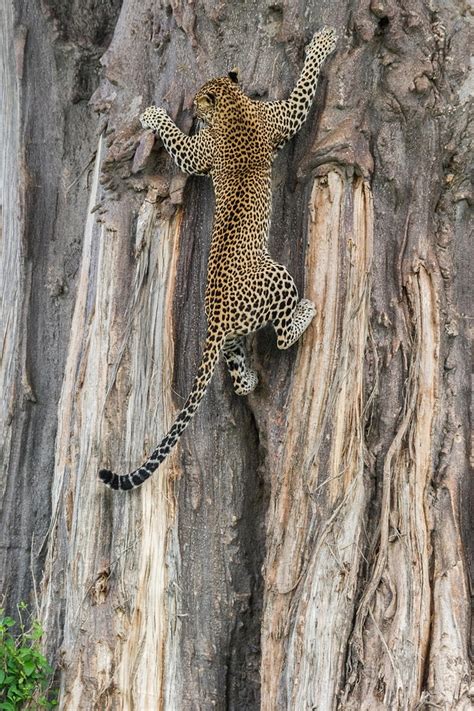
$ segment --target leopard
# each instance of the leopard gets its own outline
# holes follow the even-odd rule
[[[303,126],[315,97],[321,65],[336,47],[337,37],[334,28],[322,27],[308,44],[301,73],[288,99],[272,101],[249,98],[240,87],[237,73],[234,69],[225,76],[209,80],[197,93],[193,103],[196,116],[203,128],[193,135],[183,133],[162,107],[148,107],[140,116],[141,126],[159,136],[166,150],[180,169],[190,175],[210,176],[214,188],[215,204],[205,297],[207,332],[201,360],[190,394],[170,429],[143,465],[128,474],[119,475],[107,469],[100,469],[99,479],[114,490],[130,490],[143,484],[167,457],[180,439],[204,396],[219,358],[222,354],[236,393],[241,396],[249,395],[259,383],[257,373],[250,367],[245,345],[246,337],[269,323],[273,324],[278,349],[288,349],[299,339],[309,326],[316,312],[314,304],[309,300],[300,298],[294,281],[288,270],[271,257],[267,246],[269,235],[272,204],[271,183],[273,161],[277,153]]]

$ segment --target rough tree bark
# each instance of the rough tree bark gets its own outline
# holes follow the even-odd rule
[[[468,709],[473,693],[469,688],[469,512],[473,489],[468,478],[468,219],[472,198],[467,181],[469,135],[469,10],[463,0],[322,0],[309,5],[301,0],[241,2],[6,0],[1,4],[2,100],[2,360],[0,365],[2,468],[2,589],[11,608],[19,599],[35,599],[47,631],[47,653],[57,666],[62,709],[78,709]],[[321,24],[335,25],[340,37],[337,53],[326,64],[311,119],[275,163],[272,252],[296,277],[300,290],[317,304],[318,314],[302,341],[288,352],[278,352],[270,328],[249,339],[262,384],[252,396],[239,400],[222,368],[179,447],[150,482],[130,495],[113,494],[97,482],[99,464],[126,470],[139,463],[166,429],[190,388],[204,335],[203,295],[213,204],[210,182],[199,178],[185,180],[158,145],[140,129],[136,116],[152,101],[165,106],[185,131],[192,127],[192,95],[203,82],[239,64],[244,90],[261,99],[287,96],[299,71],[304,44]]]

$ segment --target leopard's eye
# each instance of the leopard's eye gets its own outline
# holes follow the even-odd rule
[[[209,92],[207,94],[206,92],[205,98],[208,100],[210,104],[214,106],[215,105],[216,97],[213,93]]]

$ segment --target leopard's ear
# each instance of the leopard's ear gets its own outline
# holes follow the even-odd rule
[[[239,80],[239,70],[237,67],[233,67],[228,73],[228,77],[230,78],[233,83],[238,84]]]

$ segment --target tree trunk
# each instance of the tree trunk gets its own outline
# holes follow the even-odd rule
[[[2,99],[2,359],[1,363],[2,587],[9,607],[28,597],[35,602],[47,633],[46,651],[57,669],[61,709],[187,709],[468,709],[473,693],[469,688],[469,563],[474,558],[468,518],[474,495],[468,475],[468,317],[471,276],[467,260],[470,195],[467,181],[469,152],[468,9],[461,0],[377,0],[349,3],[339,0],[224,3],[199,2],[7,0],[1,5]],[[261,386],[247,398],[238,398],[220,366],[197,415],[175,451],[149,482],[129,495],[105,489],[96,478],[100,465],[124,472],[140,464],[170,424],[189,391],[199,361],[205,330],[203,301],[213,206],[211,182],[199,177],[187,179],[138,123],[139,112],[151,102],[165,107],[185,132],[192,128],[192,97],[203,82],[239,64],[243,88],[250,96],[269,100],[287,96],[297,78],[307,39],[323,24],[335,26],[340,37],[336,52],[325,65],[310,120],[275,162],[271,253],[290,268],[303,295],[316,303],[317,315],[301,341],[286,353],[278,351],[270,328],[248,339]]]

